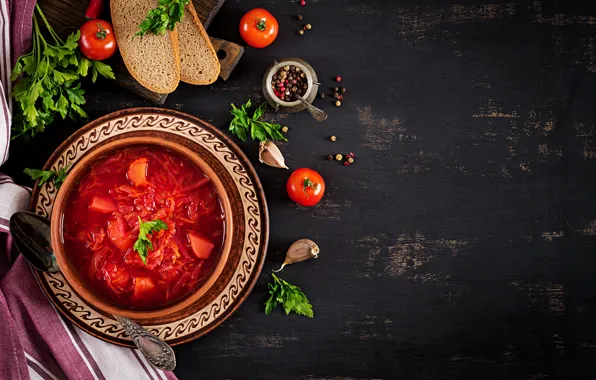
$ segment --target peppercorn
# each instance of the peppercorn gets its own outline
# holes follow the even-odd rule
[[[336,76],[335,78],[336,82],[340,82],[341,80],[341,76]]]
[[[334,136],[330,136],[330,140],[333,142],[335,142],[337,140],[336,136],[332,135]]]
[[[281,130],[282,130],[283,133],[287,133],[289,129],[287,126],[283,126]]]
[[[351,164],[347,161],[346,161],[342,164],[345,166],[349,166]]]
[[[343,100],[343,96],[342,95],[338,95],[338,97],[336,97],[340,100]]]
[[[336,93],[340,92],[339,91],[339,88],[338,87],[334,87],[333,91]]]
[[[312,29],[312,25],[311,24],[307,24],[306,23],[305,28],[309,30]]]
[[[341,90],[342,93],[345,93],[347,89],[344,87],[342,87]]]
[[[306,2],[305,0],[301,0],[300,3],[301,6],[305,6]]]
[[[340,96],[337,92],[333,94],[334,98],[339,99],[339,95]]]
[[[303,29],[299,29],[298,32],[299,35],[303,35],[304,34],[304,30]]]
[[[341,161],[343,157],[341,154],[337,154],[335,157],[335,158],[337,161]]]
[[[325,98],[325,94],[321,92],[320,94],[319,92],[319,96],[322,100],[323,99]]]
[[[332,156],[331,154],[327,156],[328,160],[331,161],[334,159],[333,154]]]
[[[303,16],[299,14],[299,15],[296,16],[296,18],[298,21],[302,21],[303,20]]]
[[[350,157],[347,159],[347,161],[350,165],[351,164],[354,162],[354,159]]]
[[[341,103],[338,99],[335,103],[336,108],[337,107],[341,106]]]

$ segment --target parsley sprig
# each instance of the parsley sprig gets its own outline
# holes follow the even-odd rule
[[[274,308],[278,305],[278,303],[282,305],[287,316],[292,311],[300,315],[306,316],[313,319],[314,314],[312,306],[303,291],[298,287],[291,284],[272,273],[273,282],[268,284],[270,296],[265,305],[265,312],[268,316]]]
[[[24,173],[30,176],[34,180],[39,179],[39,185],[42,185],[48,181],[52,180],[56,188],[60,188],[66,177],[68,169],[69,167],[58,170],[49,170],[49,171],[35,169],[25,168]]]
[[[139,29],[133,38],[137,36],[143,36],[149,32],[158,35],[165,34],[166,30],[173,31],[177,23],[181,22],[184,14],[184,9],[185,5],[189,4],[189,0],[159,0],[157,7],[148,11],[146,18],[139,25]]]
[[[256,108],[251,118],[248,113],[248,109],[252,106],[251,100],[249,98],[246,103],[239,108],[238,108],[232,103],[232,110],[229,112],[235,117],[230,123],[229,130],[234,134],[242,141],[246,141],[249,132],[252,140],[264,141],[270,139],[280,141],[288,141],[281,132],[282,126],[279,124],[274,124],[259,120],[263,114],[267,103],[262,104]]]
[[[18,103],[18,108],[13,123],[13,139],[23,135],[34,136],[38,133],[43,132],[46,126],[54,121],[58,114],[63,120],[68,116],[73,119],[88,116],[81,106],[85,104],[84,91],[81,87],[80,79],[87,76],[91,70],[93,83],[99,74],[110,79],[115,79],[111,67],[102,62],[89,60],[77,50],[80,31],[70,34],[65,41],[53,30],[39,6],[35,5],[37,15],[33,13],[33,26],[32,49],[29,53],[19,57],[9,79],[15,81],[20,78],[13,88],[12,95]],[[38,15],[48,29],[47,38],[41,33],[38,21]]]
[[[147,265],[147,258],[148,250],[153,250],[153,246],[147,235],[153,232],[157,232],[161,230],[167,230],[168,228],[167,224],[162,221],[158,219],[152,221],[144,222],[143,223],[139,215],[138,219],[139,221],[139,233],[138,238],[133,247],[133,248],[139,255],[144,264]]]

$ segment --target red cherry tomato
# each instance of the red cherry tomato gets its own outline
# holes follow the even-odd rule
[[[303,206],[313,206],[319,202],[323,196],[325,191],[325,183],[320,174],[313,170],[306,168],[299,168],[292,173],[289,178],[286,185],[286,189],[289,196],[293,201]]]
[[[242,37],[249,46],[256,48],[263,48],[271,44],[277,36],[278,32],[278,21],[267,10],[260,8],[255,8],[244,15],[240,22],[240,33]]]
[[[109,22],[102,20],[95,19],[85,22],[80,29],[81,35],[79,41],[79,47],[82,53],[88,58],[94,60],[104,60],[112,56],[115,52],[117,48],[117,45],[112,26]]]

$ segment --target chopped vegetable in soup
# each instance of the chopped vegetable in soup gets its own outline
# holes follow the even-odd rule
[[[212,184],[199,168],[176,153],[158,147],[138,146],[119,150],[104,156],[96,161],[75,187],[69,197],[63,223],[63,230],[66,252],[84,282],[94,291],[110,302],[129,309],[155,309],[177,301],[195,291],[206,279],[218,259],[222,246],[224,231],[224,216],[220,201]]]

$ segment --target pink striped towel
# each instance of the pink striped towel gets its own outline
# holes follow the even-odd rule
[[[30,267],[22,257],[17,255],[8,232],[8,221],[13,213],[27,208],[31,193],[30,189],[16,185],[9,177],[0,174],[0,321],[0,379],[160,379],[176,379],[174,373],[154,369],[137,350],[119,347],[96,339],[65,320],[45,297],[32,276]],[[31,20],[35,0],[0,0],[0,34],[2,54],[0,61],[0,165],[7,160],[10,140],[10,68],[15,58],[29,49],[31,37]],[[10,44],[12,31],[12,53]]]

